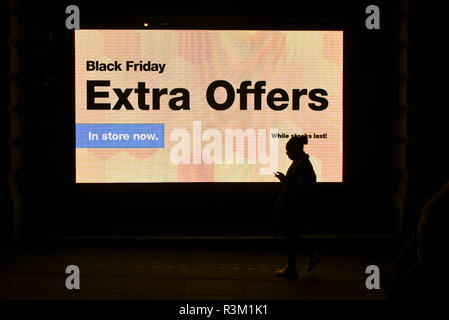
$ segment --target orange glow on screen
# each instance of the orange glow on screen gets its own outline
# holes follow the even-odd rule
[[[286,171],[291,162],[285,154],[285,145],[292,134],[309,134],[309,142],[304,149],[309,155],[319,182],[342,182],[343,144],[343,31],[269,31],[217,30],[75,30],[75,121],[77,133],[76,162],[76,183],[155,182],[278,182],[272,171]]]

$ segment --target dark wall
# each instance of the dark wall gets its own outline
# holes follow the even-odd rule
[[[449,178],[449,154],[447,150],[449,134],[448,127],[447,80],[446,82],[447,55],[444,45],[444,32],[447,28],[447,19],[444,15],[445,13],[436,6],[414,0],[410,2],[410,13],[409,36],[410,41],[409,56],[409,68],[410,72],[408,96],[409,101],[408,124],[408,156],[407,163],[410,174],[407,188],[406,207],[408,214],[408,222],[411,227],[416,226],[416,222],[419,217],[420,210],[424,204]]]
[[[44,6],[32,3],[26,7],[27,53],[27,107],[25,117],[26,170],[23,175],[26,206],[25,225],[28,234],[117,234],[141,232],[187,232],[195,229],[190,225],[206,224],[194,230],[206,232],[241,232],[262,231],[256,226],[270,223],[270,217],[278,188],[277,184],[145,184],[74,185],[73,32],[65,29],[65,8],[69,3],[62,2],[57,6]],[[369,2],[349,2],[323,1],[310,3],[280,1],[275,3],[255,2],[228,1],[212,5],[205,1],[140,4],[127,1],[125,6],[119,6],[117,2],[77,1],[81,14],[81,29],[88,24],[125,26],[138,21],[139,17],[169,22],[171,26],[196,25],[200,27],[216,27],[221,23],[246,28],[286,25],[301,28],[343,27],[345,31],[344,113],[344,170],[345,182],[341,184],[320,184],[313,198],[316,204],[315,211],[308,218],[310,232],[337,232],[392,229],[392,173],[395,51],[394,8],[389,1],[381,1],[381,30],[366,31],[364,11]],[[154,224],[167,224],[164,228]]]

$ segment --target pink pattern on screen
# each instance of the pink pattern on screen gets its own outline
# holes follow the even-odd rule
[[[310,139],[305,151],[311,155],[320,182],[342,181],[343,59],[343,33],[339,31],[290,31],[132,30],[80,30],[75,33],[76,39],[76,78],[75,89],[76,123],[95,124],[143,124],[160,123],[165,125],[165,149],[103,149],[87,148],[77,159],[77,182],[211,182],[215,181],[238,182],[276,181],[272,175],[260,175],[259,170],[265,165],[248,163],[250,145],[245,137],[242,151],[234,141],[232,149],[235,158],[237,153],[245,159],[244,164],[224,164],[224,136],[227,129],[239,129],[266,130],[265,151],[270,151],[270,129],[275,129],[282,133],[327,133],[327,139]],[[153,97],[150,91],[145,98],[151,110],[138,110],[137,94],[130,94],[129,100],[136,110],[86,110],[86,80],[107,79],[111,82],[110,88],[101,88],[109,92],[109,99],[99,98],[114,104],[115,95],[112,88],[135,88],[138,82],[145,82],[147,89],[166,88],[169,93],[160,97],[160,110],[152,110]],[[219,130],[222,136],[223,157],[220,164],[193,163],[193,158],[202,159],[201,149],[197,155],[193,155],[193,122],[201,121],[201,134],[210,130]],[[139,71],[105,72],[85,72],[85,60],[95,60],[108,62],[119,61],[124,65],[127,60],[138,62],[166,63],[164,73]],[[215,80],[225,80],[233,86],[236,100],[228,110],[217,111],[207,105],[205,93],[208,86]],[[300,110],[292,110],[292,90],[305,88],[309,90],[320,87],[328,92],[329,107],[323,111],[313,111],[308,107],[309,99],[305,96],[300,98]],[[173,164],[170,151],[178,142],[170,140],[171,133],[178,129],[186,130],[190,135],[190,164]],[[251,89],[259,81],[265,81],[265,91],[261,99],[261,110],[253,110],[254,95],[249,94],[247,110],[240,110],[240,97],[236,92],[243,81],[251,81]],[[168,105],[171,98],[170,91],[175,88],[187,88],[189,92],[190,110],[172,111]],[[281,88],[289,94],[288,107],[281,111],[274,111],[267,106],[267,95],[273,88]],[[285,154],[286,139],[278,139],[278,149],[279,171],[286,171],[290,162]],[[222,102],[226,99],[225,90],[216,90],[215,100]],[[94,178],[90,177],[94,168],[104,168],[104,174]],[[202,141],[202,148],[211,142]],[[257,155],[259,146],[256,141],[255,151]]]
[[[178,52],[179,56],[185,59],[194,65],[204,63],[211,57],[212,51],[213,39],[209,31],[205,30],[182,30],[176,33],[178,45]]]

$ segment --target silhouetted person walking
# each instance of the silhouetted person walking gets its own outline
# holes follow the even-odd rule
[[[300,249],[305,253],[308,262],[307,271],[312,270],[321,260],[320,256],[315,253],[308,248],[299,237],[301,223],[300,218],[309,212],[310,208],[310,192],[316,182],[316,176],[312,165],[309,159],[309,155],[304,152],[304,145],[308,143],[307,135],[293,137],[286,143],[286,152],[289,159],[293,161],[288,170],[286,175],[280,172],[276,172],[275,175],[281,182],[281,189],[276,204],[273,225],[274,232],[285,237],[287,241],[288,253],[288,265],[275,274],[279,277],[292,279],[297,278],[298,274],[296,267],[296,258],[297,250]]]

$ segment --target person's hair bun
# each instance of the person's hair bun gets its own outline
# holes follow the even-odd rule
[[[294,135],[294,136],[290,138],[286,145],[287,150],[293,151],[297,151],[297,150],[301,151],[303,150],[303,146],[308,143],[308,139],[307,135]]]

